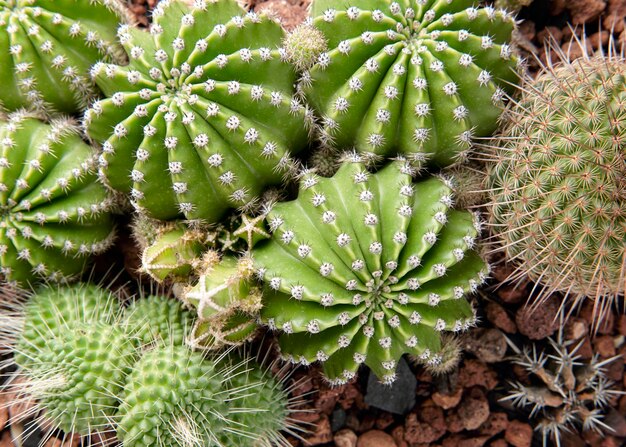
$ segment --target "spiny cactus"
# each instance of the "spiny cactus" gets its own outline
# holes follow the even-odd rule
[[[625,393],[612,389],[613,384],[605,375],[604,366],[616,360],[621,356],[614,357],[601,361],[596,354],[590,361],[583,360],[577,352],[583,344],[584,339],[571,349],[572,342],[563,342],[561,334],[557,340],[549,339],[546,349],[536,345],[521,350],[511,344],[516,353],[512,361],[523,367],[528,375],[527,383],[516,382],[511,384],[512,388],[509,395],[501,400],[510,401],[522,408],[531,408],[530,416],[535,425],[535,430],[541,433],[544,447],[552,442],[561,447],[561,434],[581,429],[585,431],[592,430],[601,434],[610,433],[613,429],[603,421],[603,411],[612,399]]]
[[[128,28],[121,28],[120,38],[130,57],[130,65],[95,64],[92,71],[95,81],[108,98],[94,104],[84,117],[88,135],[103,145],[100,163],[102,175],[113,188],[129,194],[136,208],[156,218],[169,219],[183,215],[188,219],[200,219],[210,223],[218,221],[228,209],[250,206],[267,185],[279,183],[295,165],[290,155],[299,152],[307,144],[307,109],[292,95],[295,75],[291,66],[284,61],[284,50],[278,47],[284,34],[278,22],[266,16],[244,11],[235,0],[208,1],[198,0],[189,7],[185,2],[164,0],[154,10],[150,33]]]
[[[342,148],[353,147],[359,152],[386,156],[398,153],[421,160],[426,154],[434,165],[446,165],[465,157],[473,137],[491,135],[501,112],[501,103],[509,82],[515,82],[517,60],[509,42],[516,23],[506,12],[489,7],[477,8],[475,0],[409,0],[402,2],[386,0],[351,0],[339,3],[332,0],[315,0],[312,4],[313,25],[322,32],[328,41],[329,50],[320,54],[315,65],[303,74],[300,86],[310,103],[322,117],[322,143]]]
[[[48,124],[24,113],[14,113],[4,120],[0,115],[0,276],[3,280],[24,283],[43,278],[56,281],[81,273],[90,255],[102,252],[111,244],[113,236],[113,222],[108,212],[110,201],[107,190],[99,183],[93,169],[94,161],[93,150],[81,140],[78,128],[70,119],[59,119]]]
[[[549,66],[535,79],[526,78],[519,100],[508,110],[498,137],[493,143],[493,162],[490,167],[491,221],[494,236],[509,259],[517,265],[516,277],[527,277],[544,285],[543,299],[548,299],[551,292],[560,291],[573,297],[575,304],[586,296],[595,300],[595,322],[601,321],[604,313],[611,310],[609,303],[626,291],[626,124],[625,61],[620,57],[586,56],[575,61]]]
[[[446,180],[434,178],[412,183],[413,170],[407,161],[396,160],[375,174],[369,173],[357,155],[347,160],[332,179],[324,179],[312,174],[302,176],[298,200],[275,205],[267,218],[274,235],[271,240],[254,248],[253,255],[267,286],[261,317],[271,328],[283,330],[280,343],[284,357],[305,364],[319,360],[332,383],[341,383],[353,378],[360,364],[367,364],[382,381],[389,383],[395,379],[396,364],[402,354],[409,353],[434,363],[440,362],[441,332],[445,330],[459,332],[469,327],[476,321],[471,306],[463,297],[467,292],[474,291],[487,275],[487,266],[472,249],[478,230],[478,222],[470,213],[452,210],[451,188]]]
[[[89,76],[91,65],[99,61],[123,62],[124,53],[116,38],[116,32],[119,25],[129,21],[130,16],[120,0],[0,0],[0,99],[0,106],[10,111],[23,108],[70,113],[78,112],[86,107],[89,100],[97,96],[97,90]]]

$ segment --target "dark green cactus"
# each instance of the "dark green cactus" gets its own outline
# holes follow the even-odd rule
[[[503,11],[491,7],[477,8],[475,0],[405,0],[397,2],[388,0],[350,0],[338,3],[332,0],[315,0],[312,5],[313,25],[322,32],[328,41],[328,50],[320,54],[315,65],[302,74],[301,88],[312,105],[322,117],[321,143],[342,148],[353,147],[359,152],[385,156],[400,153],[410,158],[422,159],[426,155],[433,164],[446,165],[465,157],[473,137],[490,135],[495,129],[507,83],[517,81],[515,70],[517,60],[510,45],[511,34],[515,27],[515,20]]]
[[[108,212],[111,202],[106,188],[97,182],[94,150],[81,140],[79,130],[70,119],[58,119],[49,124],[23,113],[14,113],[4,120],[0,116],[0,275],[4,280],[24,283],[43,278],[56,281],[80,273],[91,255],[104,251],[113,240],[113,221]]]
[[[130,56],[129,66],[96,64],[92,71],[95,81],[108,97],[94,105],[85,115],[88,134],[102,145],[101,172],[112,187],[129,194],[135,207],[155,218],[168,219],[183,215],[188,219],[200,219],[210,223],[218,221],[228,209],[250,206],[268,184],[278,184],[293,168],[292,154],[301,150],[307,143],[306,121],[311,118],[306,108],[293,96],[294,73],[279,45],[284,34],[278,22],[266,16],[244,11],[234,0],[207,1],[200,0],[189,6],[183,2],[166,0],[158,4],[153,13],[154,22],[149,33],[133,29],[123,29],[119,37]]]
[[[78,112],[86,107],[89,100],[97,96],[97,89],[89,77],[91,65],[99,61],[123,62],[124,53],[115,36],[120,23],[128,22],[129,15],[121,1],[117,0],[0,0],[0,99],[0,106],[10,110],[23,108],[70,113]]]
[[[274,235],[270,241],[255,247],[253,255],[267,286],[261,317],[270,327],[284,332],[280,339],[281,352],[290,360],[306,364],[318,360],[322,362],[326,374],[333,383],[341,383],[354,377],[360,364],[366,363],[383,382],[390,383],[395,379],[396,364],[402,354],[408,353],[433,363],[441,362],[441,335],[443,331],[461,331],[471,326],[475,320],[473,309],[463,296],[475,290],[489,271],[477,252],[471,250],[478,232],[478,223],[471,213],[452,210],[451,186],[446,180],[434,178],[412,183],[413,170],[407,161],[395,161],[375,174],[368,173],[358,156],[352,156],[331,179],[323,179],[313,174],[303,175],[298,200],[275,205],[267,218]]]

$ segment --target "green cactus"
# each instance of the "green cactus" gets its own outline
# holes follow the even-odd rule
[[[119,36],[130,57],[129,66],[96,64],[92,71],[95,81],[108,98],[94,104],[84,117],[89,136],[102,145],[101,172],[110,186],[129,195],[135,207],[153,217],[166,220],[180,216],[209,223],[217,222],[228,209],[246,207],[254,203],[267,185],[279,183],[293,169],[294,163],[290,156],[300,151],[307,143],[306,123],[311,114],[294,96],[295,72],[285,61],[284,50],[278,47],[284,34],[278,22],[266,16],[244,11],[235,0],[197,1],[191,7],[181,1],[164,0],[154,9],[151,33],[124,28]]]
[[[260,287],[255,283],[253,263],[249,256],[238,259],[232,256],[226,256],[221,260],[215,259],[214,265],[207,265],[205,271],[201,273],[197,284],[186,288],[182,295],[184,301],[197,309],[198,317],[191,334],[190,341],[192,345],[213,348],[219,348],[225,345],[238,345],[250,340],[255,334],[258,327],[257,320],[261,305],[262,292]]]
[[[22,283],[31,282],[43,278],[56,281],[81,273],[90,255],[103,252],[113,240],[113,221],[108,212],[111,203],[107,190],[98,183],[93,167],[95,160],[93,150],[81,140],[78,128],[70,119],[59,119],[48,124],[24,113],[14,113],[4,120],[0,116],[0,277],[7,281]]]
[[[354,147],[359,152],[381,156],[400,154],[420,160],[427,156],[434,165],[446,165],[464,158],[474,137],[490,135],[495,128],[505,90],[518,79],[515,70],[518,61],[510,44],[511,34],[515,27],[515,20],[503,11],[491,7],[477,8],[475,0],[406,0],[399,2],[387,0],[349,0],[338,4],[332,0],[315,0],[312,4],[313,25],[322,32],[328,41],[329,50],[320,54],[315,65],[303,74],[299,87],[322,119],[321,139],[323,144],[344,148]]]
[[[0,100],[0,107],[9,110],[24,108],[67,113],[77,112],[87,107],[87,103],[96,96],[98,91],[89,76],[90,67],[98,61],[122,62],[125,58],[123,50],[116,38],[116,32],[121,23],[129,22],[130,15],[120,0],[0,0]]]
[[[390,383],[394,380],[397,361],[403,353],[415,355],[434,364],[441,361],[441,333],[445,330],[458,332],[471,326],[475,320],[473,309],[462,296],[477,289],[489,270],[478,254],[471,250],[480,225],[471,213],[452,210],[451,184],[435,177],[412,184],[413,169],[407,161],[396,160],[375,174],[369,173],[357,155],[346,161],[332,179],[324,179],[312,174],[303,176],[297,201],[276,204],[267,219],[274,235],[269,243],[255,247],[253,256],[267,285],[261,317],[270,327],[284,332],[280,339],[281,352],[290,360],[306,364],[318,360],[323,362],[324,371],[332,383],[341,383],[354,377],[360,364],[367,364],[383,382]]]
[[[626,66],[621,58],[584,57],[548,68],[535,79],[526,79],[518,100],[508,111],[499,134],[492,144],[495,150],[490,168],[489,181],[491,200],[490,218],[493,231],[508,259],[517,264],[516,278],[527,277],[544,285],[544,292],[539,299],[548,299],[552,291],[560,291],[572,297],[575,305],[586,296],[597,301],[594,307],[595,323],[602,321],[604,313],[612,311],[610,304],[617,296],[623,296],[626,289],[626,118],[624,111],[626,104]]]

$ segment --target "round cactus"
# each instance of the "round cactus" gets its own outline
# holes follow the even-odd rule
[[[587,296],[597,300],[596,317],[611,308],[606,304],[626,291],[626,186],[626,120],[623,111],[626,104],[626,66],[623,60],[598,57],[585,57],[572,62],[566,62],[548,68],[535,79],[526,80],[519,99],[509,110],[499,135],[495,142],[494,163],[490,165],[489,185],[491,189],[491,222],[493,231],[508,259],[518,264],[517,277],[525,276],[546,286],[544,298],[554,291],[562,291],[578,300]]]
[[[509,83],[518,79],[515,70],[517,62],[509,42],[515,25],[514,19],[501,10],[490,7],[474,8],[475,0],[451,0],[393,2],[389,0],[348,0],[339,5],[333,0],[315,0],[312,5],[313,24],[328,40],[328,50],[320,54],[315,65],[303,74],[300,86],[310,103],[322,117],[322,143],[342,148],[353,147],[359,152],[386,156],[398,153],[421,160],[426,155],[434,165],[446,165],[465,157],[473,137],[491,135],[501,112],[501,101]]]
[[[111,202],[105,187],[97,182],[97,175],[93,172],[94,158],[93,150],[81,140],[78,129],[71,120],[60,119],[48,124],[22,113],[14,113],[4,120],[0,117],[0,275],[4,280],[24,283],[43,278],[57,280],[81,273],[90,255],[102,252],[110,245],[113,237],[113,220],[107,212]]]
[[[306,364],[319,359],[332,383],[341,383],[354,377],[360,364],[367,364],[384,383],[394,381],[397,362],[402,354],[408,353],[437,364],[440,360],[441,334],[444,330],[461,332],[475,322],[472,306],[462,297],[469,291],[474,291],[485,278],[487,267],[478,254],[471,250],[478,232],[478,223],[470,212],[452,210],[451,184],[435,177],[412,184],[413,171],[407,161],[394,161],[374,175],[367,171],[358,156],[354,156],[329,180],[312,174],[303,176],[297,201],[276,204],[267,219],[274,235],[269,242],[254,248],[253,256],[268,287],[261,315],[270,328],[281,329],[280,346],[286,358]]]
[[[100,163],[102,175],[113,188],[129,194],[136,208],[153,217],[166,220],[182,215],[188,219],[200,219],[208,223],[217,222],[228,209],[249,206],[262,193],[265,186],[280,183],[294,165],[289,155],[300,151],[307,143],[306,123],[310,114],[293,95],[294,73],[280,47],[283,32],[278,22],[266,16],[244,11],[235,0],[208,1],[200,0],[189,6],[183,2],[164,0],[154,9],[151,33],[128,28],[121,29],[120,38],[131,58],[128,66],[96,64],[92,71],[95,81],[108,97],[94,105],[85,115],[87,133],[103,147]]]
[[[11,110],[26,108],[67,113],[77,112],[87,107],[88,101],[97,95],[97,90],[89,76],[89,71],[93,63],[103,60],[120,62],[124,60],[124,53],[116,38],[116,31],[121,22],[128,22],[128,12],[119,0],[0,0],[0,99],[0,108]]]

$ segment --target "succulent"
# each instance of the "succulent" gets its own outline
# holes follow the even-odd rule
[[[329,49],[319,55],[316,64],[303,73],[299,87],[322,119],[321,140],[325,144],[341,148],[354,148],[359,152],[381,156],[400,154],[420,160],[427,156],[433,165],[446,165],[465,157],[473,137],[488,136],[495,129],[505,91],[517,80],[516,67],[518,61],[510,44],[511,34],[515,27],[515,20],[505,12],[491,7],[477,8],[473,0],[449,0],[392,2],[388,0],[348,0],[339,4],[331,0],[315,0],[312,4],[313,25],[327,38]]]
[[[369,173],[358,155],[348,158],[332,179],[323,179],[311,173],[302,175],[298,200],[276,204],[269,214],[268,221],[273,233],[272,240],[254,247],[253,256],[267,287],[260,316],[271,328],[282,330],[280,345],[283,355],[304,365],[319,359],[331,383],[341,383],[354,377],[360,364],[367,364],[384,383],[394,381],[397,362],[402,354],[408,353],[435,364],[441,361],[441,333],[447,330],[456,332],[469,328],[475,321],[473,309],[463,297],[467,292],[474,291],[487,275],[487,266],[477,253],[472,251],[479,224],[471,213],[452,209],[451,185],[445,179],[431,178],[412,183],[413,169],[406,160],[396,160],[374,174]]]
[[[533,0],[495,0],[494,5],[496,7],[505,9],[509,11],[518,12],[524,7],[528,6],[533,3]]]
[[[136,208],[155,218],[166,220],[180,216],[209,223],[217,222],[229,208],[243,208],[252,205],[267,185],[280,183],[295,165],[291,157],[307,145],[307,123],[310,113],[294,96],[295,72],[286,61],[284,51],[278,47],[284,34],[277,21],[264,15],[244,11],[235,0],[195,1],[191,7],[186,2],[164,0],[154,10],[150,33],[130,28],[121,28],[120,38],[130,57],[130,65],[95,64],[92,71],[95,81],[108,98],[94,104],[84,117],[89,136],[102,145],[100,161],[101,173],[111,187],[128,194]]]
[[[560,447],[562,434],[580,429],[584,431],[592,430],[602,434],[609,433],[614,430],[603,421],[603,411],[612,399],[625,393],[612,389],[613,384],[605,375],[604,366],[618,359],[620,355],[601,361],[597,354],[590,360],[584,360],[577,352],[583,344],[584,339],[572,348],[572,341],[564,342],[560,333],[557,340],[549,338],[545,349],[535,344],[531,348],[525,347],[521,350],[511,344],[516,353],[512,363],[522,366],[528,376],[526,383],[516,382],[512,383],[510,393],[502,401],[511,401],[518,407],[531,409],[530,417],[535,426],[535,430],[541,434],[544,447],[552,442]]]
[[[492,144],[494,151],[489,176],[491,201],[490,218],[493,232],[506,256],[517,265],[516,278],[526,277],[544,285],[543,299],[549,299],[551,292],[560,291],[572,297],[576,303],[586,296],[596,300],[594,310],[597,324],[610,309],[609,303],[619,296],[623,296],[626,288],[626,118],[624,112],[626,105],[626,66],[623,59],[615,57],[586,56],[575,61],[549,66],[535,79],[527,79],[521,88],[519,100],[508,110],[499,135]]]
[[[11,110],[26,108],[50,112],[74,113],[86,108],[88,101],[96,96],[98,91],[89,76],[90,67],[98,61],[120,62],[124,60],[124,53],[116,38],[116,32],[119,25],[129,21],[130,16],[120,0],[0,0],[0,103],[0,108]]]
[[[56,281],[81,273],[90,255],[103,252],[113,240],[113,221],[108,212],[110,200],[107,190],[98,183],[94,168],[94,150],[81,140],[78,128],[70,119],[59,119],[47,124],[25,113],[14,113],[4,120],[0,118],[0,279],[21,283],[44,279]]]

